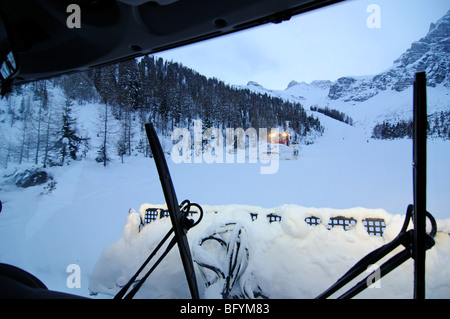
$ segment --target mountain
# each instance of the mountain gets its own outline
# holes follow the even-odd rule
[[[33,163],[44,167],[65,165],[72,161],[77,161],[94,154],[94,160],[106,166],[110,160],[118,156],[122,160],[133,155],[151,156],[143,124],[151,121],[164,140],[170,140],[171,133],[176,127],[194,131],[194,121],[201,120],[203,133],[208,129],[217,129],[224,133],[227,128],[253,128],[257,131],[261,128],[283,127],[288,121],[293,142],[311,144],[324,130],[317,118],[308,114],[298,101],[287,101],[269,94],[257,94],[245,88],[236,89],[215,78],[208,78],[180,64],[149,56],[140,59],[131,60],[83,72],[16,86],[7,100],[0,101],[0,167],[7,167],[9,163]]]
[[[435,23],[431,23],[429,30],[426,36],[419,40],[412,43],[410,48],[403,53],[399,58],[395,60],[393,66],[387,70],[377,75],[358,78],[352,77],[343,77],[338,79],[330,88],[327,96],[332,100],[342,99],[346,101],[355,101],[362,102],[376,95],[380,92],[386,90],[394,90],[398,92],[403,91],[412,85],[415,72],[425,71],[427,74],[427,86],[434,87],[441,84],[450,89],[450,62],[449,58],[450,48],[450,9],[444,16]]]
[[[382,131],[371,136],[400,137],[409,136],[407,130],[402,129],[403,134],[385,134],[402,121],[401,126],[407,128],[411,119],[412,89],[414,74],[418,71],[426,71],[429,90],[428,98],[432,132],[438,137],[450,138],[450,116],[448,95],[450,87],[450,10],[446,15],[431,25],[426,36],[412,43],[410,48],[395,60],[391,68],[374,76],[342,77],[333,82],[319,80],[308,83],[291,81],[285,90],[268,90],[252,80],[245,86],[230,86],[217,79],[211,79],[181,65],[150,56],[84,72],[24,85],[17,87],[8,99],[0,101],[0,165],[5,167],[10,163],[30,163],[46,165],[62,165],[68,161],[82,159],[89,153],[96,153],[95,160],[106,165],[109,159],[115,156],[122,158],[138,153],[150,156],[143,124],[151,119],[162,136],[168,137],[175,127],[186,127],[192,130],[194,119],[202,120],[202,130],[209,128],[262,128],[279,127],[288,128],[294,141],[301,144],[310,144],[325,131],[320,121],[325,116],[331,116],[353,126],[363,126],[367,135],[380,123]],[[79,120],[83,115],[92,113],[95,129]]]
[[[431,23],[429,30],[426,36],[412,43],[410,48],[398,57],[390,68],[376,75],[358,76],[345,76],[333,81],[325,81],[317,80],[310,83],[291,81],[285,90],[267,90],[252,80],[246,87],[254,92],[262,94],[266,93],[274,96],[301,103],[306,108],[331,108],[348,113],[355,120],[356,125],[365,125],[367,130],[372,130],[375,125],[385,122],[390,122],[396,125],[399,121],[410,122],[412,114],[411,110],[412,102],[412,86],[416,72],[425,71],[427,76],[428,96],[428,110],[432,124],[431,133],[435,132],[438,137],[450,138],[448,134],[450,130],[449,92],[450,86],[450,10],[435,23]]]
[[[341,100],[347,102],[352,101],[359,102],[363,102],[384,91],[389,90],[393,90],[400,93],[412,85],[415,72],[424,71],[427,73],[427,85],[432,88],[441,85],[450,89],[450,9],[444,16],[435,23],[431,23],[429,30],[426,36],[412,43],[410,48],[394,61],[393,65],[387,70],[374,76],[362,76],[358,77],[348,76],[342,77],[333,82],[316,80],[310,83],[291,81],[288,85],[285,91],[291,91],[295,87],[297,98],[304,99],[300,92],[304,91],[309,91],[326,90],[329,101]],[[257,85],[260,91],[262,87],[254,81],[250,81],[247,86],[254,90]]]
[[[442,83],[445,87],[450,87],[450,78],[449,74],[450,66],[450,61],[448,58],[450,51],[450,9],[444,16],[435,23],[431,23],[430,28],[426,36],[418,41],[412,43],[411,48],[401,55],[398,59],[394,61],[395,65],[395,72],[404,80],[402,84],[401,80],[394,85],[394,89],[401,91],[412,77],[414,72],[421,71],[427,71],[428,85],[432,87]]]

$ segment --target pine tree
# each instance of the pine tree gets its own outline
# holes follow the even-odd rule
[[[52,128],[52,124],[53,108],[49,106],[47,108],[47,119],[45,137],[44,155],[43,164],[44,169],[47,165],[49,157],[50,148],[51,148]]]
[[[126,131],[123,131],[122,134],[121,138],[117,141],[117,155],[121,157],[121,163],[124,163],[124,155],[128,154],[127,153],[127,140]]]
[[[46,112],[48,104],[48,95],[46,83],[47,83],[45,79],[44,81],[36,83],[35,89],[35,93],[37,96],[41,101],[40,105],[39,103],[39,108],[37,122],[37,137],[35,157],[35,164],[38,164],[39,160],[39,154],[41,146],[42,120],[43,122],[44,113]]]
[[[91,74],[92,81],[98,94],[100,98],[100,102],[105,104],[116,105],[118,98],[121,92],[119,93],[116,78],[116,73],[117,65],[113,64],[114,65],[108,65],[94,70]]]
[[[22,137],[19,158],[19,165],[20,163],[21,165],[26,154],[28,159],[29,154],[28,149],[29,151],[29,142],[30,138],[29,125],[29,121],[31,121],[32,114],[31,111],[31,103],[29,98],[25,100],[22,96],[22,99],[20,111],[22,115],[22,124],[23,122],[22,131]],[[28,145],[28,148],[25,147]]]
[[[84,140],[77,135],[76,128],[76,123],[72,116],[72,109],[73,103],[71,99],[67,95],[64,105],[62,115],[62,126],[61,130],[60,137],[57,143],[60,149],[60,165],[63,165],[68,159],[77,160],[78,158],[78,154],[80,143]]]
[[[104,105],[104,112],[102,115],[102,129],[100,134],[102,135],[102,140],[97,153],[98,154],[96,160],[97,162],[102,163],[104,167],[106,167],[108,162],[110,161],[110,159],[108,153],[108,145],[109,139],[108,141],[109,136],[108,132],[109,128],[108,129],[109,118],[108,109],[108,105],[106,102]]]

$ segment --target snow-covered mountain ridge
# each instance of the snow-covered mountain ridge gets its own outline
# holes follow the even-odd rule
[[[311,105],[328,106],[347,113],[361,122],[372,124],[387,119],[410,119],[412,115],[412,89],[415,73],[425,71],[427,76],[429,114],[449,109],[450,77],[450,10],[444,16],[435,23],[431,23],[430,28],[426,36],[412,43],[410,48],[394,61],[392,66],[387,70],[375,75],[359,76],[344,76],[335,81],[317,80],[310,83],[291,81],[285,90],[270,90],[266,89],[254,81],[250,81],[246,87],[255,92],[274,96],[301,103],[308,109]]]

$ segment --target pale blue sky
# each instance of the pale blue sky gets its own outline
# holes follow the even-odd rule
[[[181,63],[208,77],[216,77],[229,84],[245,85],[249,81],[255,81],[270,89],[285,89],[291,80],[310,82],[314,80],[335,80],[340,77],[377,74],[385,70],[414,42],[427,34],[431,22],[435,22],[450,9],[450,1],[446,0],[349,0],[341,3],[296,16],[289,21],[278,24],[269,24],[256,28],[157,54],[163,58]],[[376,4],[380,10],[380,28],[368,28],[366,19],[372,14],[366,10],[370,4]]]

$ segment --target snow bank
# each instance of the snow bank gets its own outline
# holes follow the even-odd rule
[[[218,274],[223,273],[236,281],[229,296],[241,296],[277,298],[314,298],[330,286],[352,266],[369,252],[387,243],[398,235],[404,220],[404,216],[392,215],[381,209],[352,208],[348,209],[312,208],[290,205],[268,208],[240,205],[203,206],[205,213],[201,223],[189,231],[188,236],[195,264],[201,298],[221,298],[227,281]],[[93,293],[115,295],[134,273],[153,250],[170,228],[170,218],[159,219],[144,226],[139,226],[148,207],[165,208],[161,205],[142,204],[138,212],[131,209],[121,238],[106,248],[98,261],[90,279],[89,290]],[[135,298],[186,298],[190,297],[177,249],[173,249],[141,288]],[[450,270],[448,266],[450,259],[450,220],[438,221],[438,232],[435,246],[427,252],[427,298],[450,298]],[[357,297],[363,298],[411,298],[413,291],[413,261],[409,260],[380,281],[379,288],[367,289]],[[361,221],[366,218],[383,218],[387,226],[382,237],[369,235]],[[353,217],[358,222],[347,231],[341,227],[327,228],[329,218],[338,216]],[[304,219],[311,216],[319,217],[323,223],[315,226],[308,225]],[[232,253],[240,267],[230,267],[227,257]],[[268,217],[270,213],[279,216],[282,220],[270,222]],[[207,236],[219,239],[206,241]],[[207,263],[209,268],[198,266]],[[227,243],[226,247],[219,242]]]

